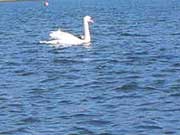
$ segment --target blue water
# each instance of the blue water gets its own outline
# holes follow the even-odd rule
[[[180,44],[180,0],[62,0],[53,0],[49,2],[49,7],[44,7],[42,2],[24,2],[0,3],[0,135],[176,135],[180,134]],[[49,32],[59,28],[77,34],[82,34],[82,16],[89,15],[93,17],[95,22],[91,27],[92,39],[92,44],[88,47],[83,46],[55,47],[43,44],[39,44],[39,41],[48,39]]]

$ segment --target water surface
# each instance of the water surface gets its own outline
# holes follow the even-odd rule
[[[103,0],[53,0],[49,2],[49,7],[44,7],[42,2],[32,2],[0,3],[0,134],[5,135],[95,135],[143,135],[152,134],[175,135],[180,134],[180,60],[180,22],[180,1],[176,0],[171,1],[165,0]],[[93,17],[96,23],[91,26],[92,40],[91,46],[54,47],[42,44],[39,44],[39,40],[48,39],[49,32],[59,28],[77,34],[82,34],[82,19],[84,15],[89,15]]]

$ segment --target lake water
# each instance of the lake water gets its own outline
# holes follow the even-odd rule
[[[44,7],[42,2],[24,2],[0,3],[0,135],[176,135],[180,134],[180,44],[180,0],[73,0],[51,0],[48,7]],[[62,28],[63,30],[78,34],[82,34],[82,18],[86,15],[93,16],[95,23],[91,25],[92,41],[90,46],[84,46],[54,47],[46,44],[39,44],[39,41],[48,39],[49,32]]]

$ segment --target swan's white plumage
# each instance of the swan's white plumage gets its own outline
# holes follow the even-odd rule
[[[42,41],[39,43],[55,44],[64,44],[62,45],[66,44],[77,45],[85,43],[89,43],[91,40],[89,28],[89,22],[92,22],[92,20],[90,16],[85,16],[83,20],[84,20],[84,38],[82,39],[73,35],[73,34],[66,32],[61,31],[60,29],[56,31],[52,31],[49,35],[51,39],[50,41]]]
[[[58,30],[58,31],[51,32],[49,35],[51,39],[56,40],[60,41],[59,42],[59,43],[66,44],[82,44],[83,42],[83,40],[69,33],[61,31],[62,30]]]

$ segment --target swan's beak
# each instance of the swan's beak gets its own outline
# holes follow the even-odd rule
[[[91,23],[95,23],[94,22],[91,18],[89,22]]]

